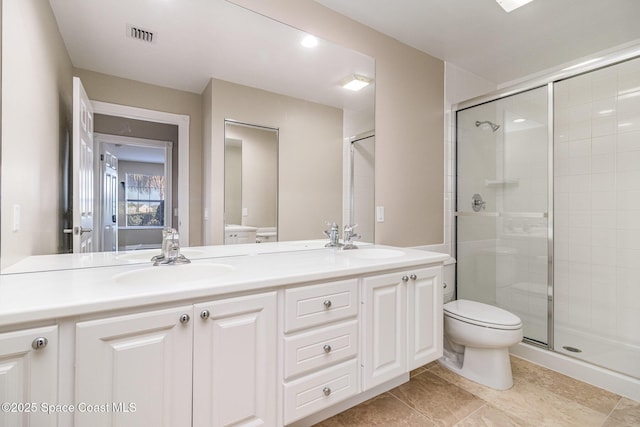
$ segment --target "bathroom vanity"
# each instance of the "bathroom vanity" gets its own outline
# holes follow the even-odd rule
[[[285,252],[280,244],[237,245],[220,249],[201,248],[189,265],[151,267],[150,262],[0,276],[0,387],[8,392],[0,419],[2,425],[22,425],[26,419],[38,426],[73,425],[78,426],[143,425],[148,426],[309,425],[409,380],[409,371],[442,356],[442,263],[449,255],[380,246],[366,246],[349,252],[293,242]]]

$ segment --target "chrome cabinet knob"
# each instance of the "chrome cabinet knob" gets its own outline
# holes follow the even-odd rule
[[[411,280],[415,280],[417,279],[417,275],[416,274],[412,274],[409,276]]]
[[[185,324],[189,322],[190,318],[191,317],[187,314],[183,314],[179,317],[180,323]]]
[[[331,308],[332,304],[333,303],[329,300],[325,300],[323,303],[323,304],[325,307],[327,309]]]
[[[325,353],[330,353],[332,351],[332,347],[331,346],[327,344],[328,345],[324,345],[323,349]]]
[[[44,337],[38,337],[33,340],[32,344],[32,348],[36,350],[44,349],[47,345],[48,343],[48,339]]]
[[[323,392],[325,396],[329,396],[331,393],[332,392],[330,388],[328,387],[324,387],[323,390]]]
[[[408,282],[409,278],[409,277],[405,275],[405,276],[402,277],[402,281],[407,282]]]
[[[202,310],[200,314],[201,319],[205,320],[209,318],[210,314],[211,313],[207,310]]]
[[[443,282],[443,288],[446,289],[447,287],[447,283],[445,282]]]

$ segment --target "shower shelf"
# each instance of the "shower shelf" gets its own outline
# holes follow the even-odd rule
[[[494,217],[517,218],[547,218],[547,212],[455,212],[455,216],[461,216],[484,217]]]
[[[520,184],[518,179],[513,179],[495,180],[485,179],[483,184],[487,187],[496,187],[510,185],[516,185]]]

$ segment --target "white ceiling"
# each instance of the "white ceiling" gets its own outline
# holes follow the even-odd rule
[[[374,91],[372,87],[356,93],[347,91],[340,87],[340,82],[351,73],[374,77],[375,61],[368,56],[325,41],[312,49],[303,48],[299,41],[305,36],[303,32],[247,10],[223,0],[49,0],[74,67],[96,71],[111,75],[201,94],[211,77],[355,111],[372,110]],[[132,25],[155,33],[155,42],[150,44],[127,37],[127,25]]]
[[[53,9],[74,66],[126,78],[201,94],[209,79],[213,77],[346,109],[361,111],[373,105],[373,88],[357,94],[345,92],[338,84],[346,75],[356,72],[373,77],[375,64],[372,58],[327,42],[312,50],[301,48],[298,43],[304,33],[241,8],[224,0],[50,0]],[[474,73],[498,85],[572,62],[591,54],[624,44],[640,43],[640,0],[536,0],[508,14],[493,0],[315,0],[319,3],[416,48]],[[125,36],[127,23],[156,32],[157,41],[151,46]]]
[[[452,63],[492,82],[502,84],[563,65],[600,51],[631,42],[640,43],[640,0],[536,0],[508,14],[493,0],[315,0],[321,4],[433,56]]]

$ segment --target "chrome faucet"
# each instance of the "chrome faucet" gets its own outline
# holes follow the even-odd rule
[[[180,253],[179,234],[174,228],[163,228],[163,237],[161,254],[152,258],[154,262],[154,266],[181,264],[187,264],[192,262]]]
[[[357,227],[357,223],[352,225],[344,225],[344,235],[343,239],[344,245],[342,249],[346,250],[351,249],[357,249],[357,247],[354,243],[354,241],[360,239],[361,235],[356,233],[352,230]]]
[[[329,243],[326,244],[325,247],[341,247],[342,245],[339,241],[339,226],[334,222],[332,223],[328,223],[326,224],[330,226],[330,230],[324,230],[324,234],[330,239]]]

